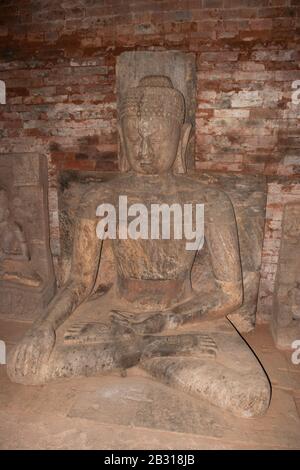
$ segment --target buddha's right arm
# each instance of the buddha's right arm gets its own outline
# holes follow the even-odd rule
[[[55,330],[68,318],[77,307],[81,303],[85,300],[93,289],[98,269],[102,241],[97,238],[96,231],[97,220],[92,220],[81,218],[76,221],[74,237],[72,258],[70,274],[68,279],[62,288],[59,290],[50,303],[45,314],[40,317],[34,326],[38,326],[46,325],[50,326]]]

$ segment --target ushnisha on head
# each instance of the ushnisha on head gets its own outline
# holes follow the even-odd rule
[[[191,128],[190,124],[184,124],[185,110],[184,96],[174,88],[170,79],[164,76],[148,76],[141,79],[137,87],[130,89],[120,104],[119,119],[119,128],[121,143],[121,171],[127,171],[131,169],[140,174],[147,174],[151,175],[167,173],[172,169],[178,173],[185,173],[185,153]]]

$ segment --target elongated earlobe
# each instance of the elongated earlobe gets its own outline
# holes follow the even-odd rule
[[[127,172],[130,170],[130,166],[127,158],[126,151],[122,127],[121,126],[118,122],[117,126],[119,138],[118,145],[119,164],[119,168],[120,172]]]
[[[176,159],[174,163],[173,169],[174,173],[183,174],[181,173],[186,173],[187,169],[186,164],[186,152],[189,140],[191,129],[192,128],[191,124],[187,123],[185,123],[182,127],[180,140],[179,142]]]

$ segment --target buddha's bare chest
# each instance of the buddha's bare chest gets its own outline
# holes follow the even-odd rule
[[[125,278],[140,279],[178,279],[185,276],[191,268],[195,253],[186,247],[187,240],[185,230],[185,205],[192,203],[183,194],[179,194],[174,188],[169,188],[168,195],[157,187],[150,192],[146,190],[137,192],[133,190],[127,190],[125,194],[119,194],[117,204],[118,210],[116,239],[112,243],[119,273]],[[195,229],[195,217],[192,217],[191,231]],[[195,209],[191,206],[192,216]]]

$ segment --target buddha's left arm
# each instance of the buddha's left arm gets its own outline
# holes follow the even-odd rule
[[[220,300],[216,304],[211,313],[224,315],[232,311],[241,306],[243,299],[243,292],[241,263],[237,227],[233,206],[230,200],[225,193],[220,192],[215,200],[207,204],[207,212],[205,215],[205,236],[209,251],[217,287],[216,295]]]
[[[205,240],[209,250],[212,267],[216,283],[216,287],[214,291],[204,295],[195,296],[190,300],[172,309],[169,319],[170,326],[174,326],[203,319],[212,319],[218,317],[224,316],[241,306],[243,299],[243,289],[238,237],[236,221],[232,204],[228,197],[222,192],[213,191],[209,197],[204,209]]]

